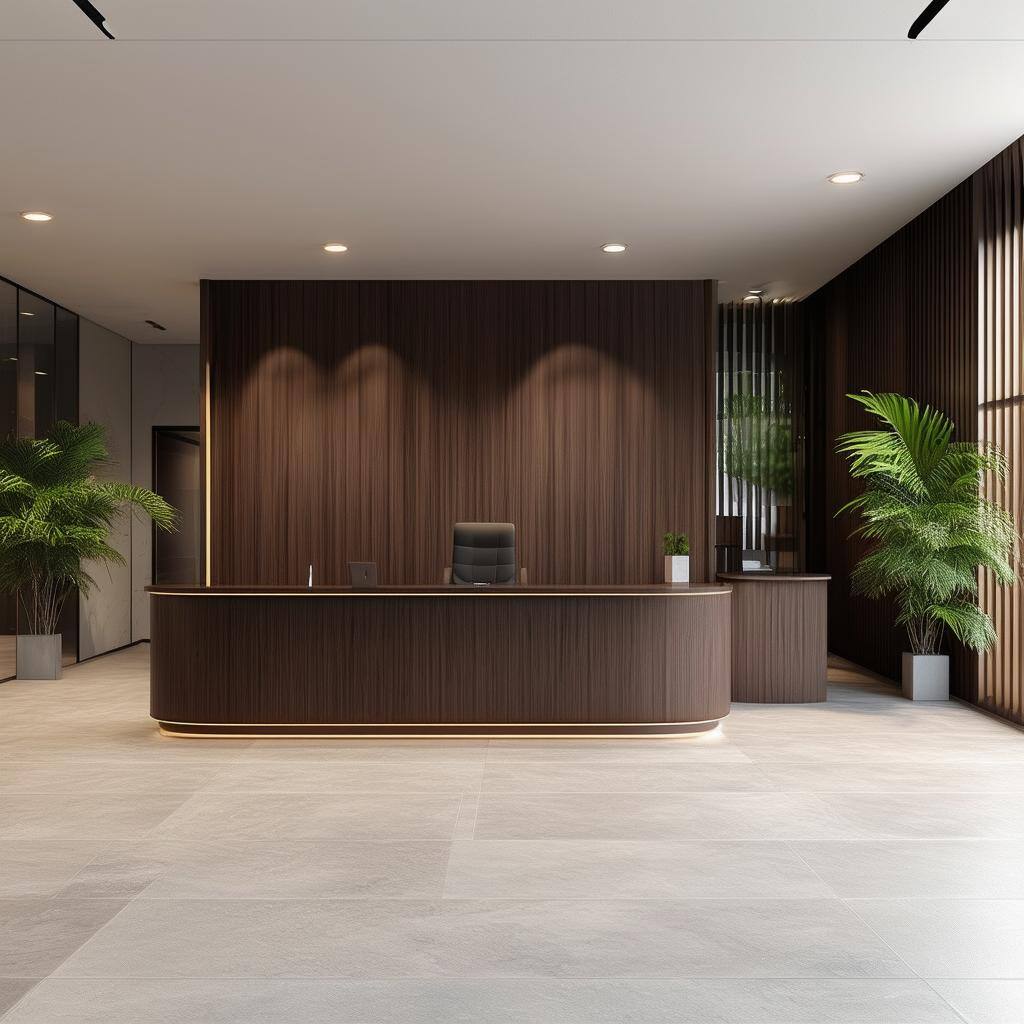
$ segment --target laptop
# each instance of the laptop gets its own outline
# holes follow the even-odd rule
[[[375,562],[350,562],[348,564],[350,574],[351,586],[355,589],[368,589],[377,587],[377,566]]]

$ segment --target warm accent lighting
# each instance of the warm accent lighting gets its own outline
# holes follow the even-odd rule
[[[743,300],[745,302],[755,302],[760,301],[761,297],[760,294],[753,294],[753,293],[745,296]]]
[[[21,213],[21,217],[26,220],[33,222],[48,222],[53,219],[52,215],[42,211],[29,211]]]
[[[31,317],[35,316],[35,313],[30,311],[26,311],[22,310],[24,311],[20,311],[20,315],[24,316]]]
[[[612,242],[602,244],[601,249],[604,253],[612,254],[626,252],[627,247],[624,243]]]
[[[40,370],[36,370],[35,369],[34,374],[40,376],[45,376],[47,375],[47,371]]]
[[[343,253],[348,251],[348,246],[342,243],[336,242],[330,242],[323,245],[323,250],[328,253]]]
[[[831,183],[839,185],[858,183],[864,178],[864,173],[857,171],[844,171],[840,172],[836,172],[828,176],[827,180]]]

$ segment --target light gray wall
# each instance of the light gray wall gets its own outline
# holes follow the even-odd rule
[[[199,348],[193,345],[147,345],[135,344],[133,356],[132,475],[134,484],[152,487],[152,427],[157,426],[199,427],[200,402]],[[152,525],[135,517],[132,527],[132,640],[149,639],[149,600],[144,588],[152,582]]]
[[[105,425],[111,463],[102,473],[108,478],[130,483],[132,450],[131,394],[132,380],[132,343],[123,337],[82,318],[79,329],[79,422],[95,421]],[[131,533],[128,516],[123,514],[115,524],[110,541],[126,560],[124,566],[86,565],[96,584],[89,596],[80,596],[79,656],[84,659],[131,643]]]
[[[92,322],[81,319],[79,343],[79,422],[94,421],[104,424],[112,462],[104,473],[110,478],[147,487],[152,485],[152,427],[157,426],[199,426],[199,346],[187,345],[138,345]],[[123,515],[112,530],[111,543],[126,558],[125,566],[89,566],[96,588],[80,601],[79,657],[85,659],[149,637],[149,601],[144,589],[152,579],[152,526],[147,518]]]

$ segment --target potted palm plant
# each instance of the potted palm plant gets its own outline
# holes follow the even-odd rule
[[[1000,585],[1013,583],[1016,540],[1013,516],[983,495],[985,479],[1004,480],[1006,471],[1005,459],[997,446],[982,442],[952,442],[953,424],[943,413],[898,394],[848,395],[880,419],[885,429],[850,432],[839,437],[837,450],[849,458],[851,476],[865,480],[865,491],[838,510],[858,513],[862,521],[854,533],[870,541],[870,549],[851,574],[853,590],[872,598],[894,597],[898,610],[896,622],[906,629],[911,650],[902,655],[903,694],[913,700],[946,700],[949,692],[949,658],[940,651],[946,627],[965,645],[981,652],[996,642],[996,632],[988,615],[977,606],[978,569],[988,570]]]
[[[121,482],[97,480],[95,472],[108,461],[103,426],[93,423],[77,426],[61,420],[43,439],[9,437],[0,443],[0,590],[17,595],[25,623],[17,639],[18,678],[55,679],[61,676],[61,635],[56,631],[64,604],[75,589],[86,595],[95,583],[83,563],[124,564],[124,558],[107,540],[115,517],[126,506],[148,515],[160,529],[173,530],[176,516],[172,506],[150,490]]]

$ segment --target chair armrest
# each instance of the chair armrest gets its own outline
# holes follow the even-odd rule
[[[520,576],[519,581],[521,586],[528,586],[527,569],[524,567],[520,567]]]
[[[452,571],[451,567],[446,567],[443,572],[442,582],[445,586],[451,584]]]

